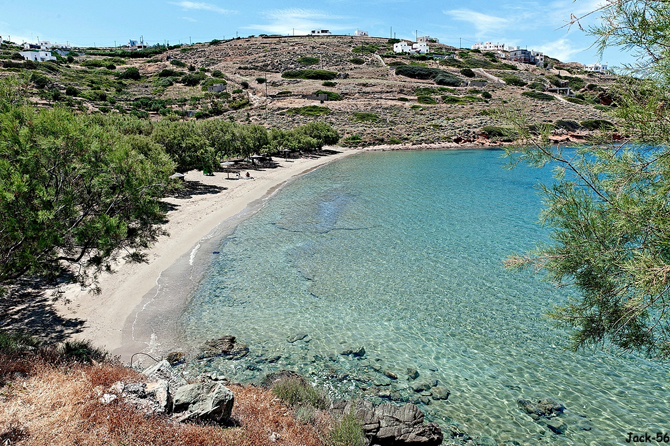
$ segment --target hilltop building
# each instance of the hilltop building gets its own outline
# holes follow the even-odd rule
[[[509,60],[516,62],[524,63],[529,64],[538,64],[536,65],[544,64],[545,56],[540,52],[530,50],[522,49],[517,49],[509,52]]]
[[[127,46],[128,50],[132,51],[146,49],[144,48],[148,48],[148,44],[147,44],[143,41],[142,37],[139,41],[135,40],[129,40],[129,43],[125,46]]]
[[[594,63],[594,64],[585,65],[584,68],[585,71],[601,73],[603,73],[603,74],[607,72],[608,68],[607,64]]]
[[[18,53],[26,60],[37,62],[55,61],[58,58],[52,56],[51,52],[47,51],[26,51]]]
[[[358,28],[354,34],[354,36],[363,37],[368,37],[369,35],[370,34],[366,31],[358,30]]]
[[[511,51],[518,50],[521,48],[518,46],[509,46],[503,43],[498,43],[494,44],[489,41],[482,43],[476,43],[472,45],[471,49],[478,49],[484,51]]]
[[[437,38],[432,37],[428,36],[420,36],[417,38],[417,42],[420,43],[439,43],[439,39]]]
[[[398,43],[395,43],[393,48],[395,53],[423,54],[427,54],[429,51],[429,46],[424,42],[413,43],[411,47],[408,41],[402,41]]]
[[[319,35],[332,35],[332,33],[328,30],[320,29],[318,30],[312,30],[310,31],[310,35],[316,36]]]

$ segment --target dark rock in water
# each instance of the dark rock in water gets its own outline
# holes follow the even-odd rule
[[[297,333],[293,335],[292,335],[287,338],[287,342],[292,343],[305,339],[308,335],[309,334],[303,333]]]
[[[244,344],[237,344],[235,336],[223,336],[223,337],[205,342],[204,346],[201,350],[200,359],[218,356],[222,356],[228,359],[240,359],[247,355],[249,351],[248,347]]]
[[[419,377],[419,373],[416,369],[412,368],[408,368],[407,371],[407,375],[410,380],[413,380],[418,378]]]
[[[361,347],[345,349],[340,354],[344,356],[363,357],[366,353],[365,348],[361,346]]]
[[[555,433],[558,434],[563,434],[567,429],[567,424],[561,419],[557,417],[553,417],[547,421],[547,427]]]
[[[373,383],[374,385],[379,387],[382,386],[388,386],[391,384],[391,380],[385,377],[378,376],[378,377],[374,379]]]
[[[168,354],[166,359],[171,366],[174,366],[184,362],[185,358],[185,354],[184,353],[179,351],[175,351]]]
[[[432,397],[433,399],[438,400],[447,400],[450,394],[450,390],[443,386],[437,386],[431,389]]]
[[[275,356],[268,357],[267,360],[268,363],[275,363],[281,359],[281,356],[279,355],[273,355]]]
[[[301,381],[303,384],[307,383],[303,377],[295,372],[286,370],[282,370],[282,371],[271,373],[265,376],[260,385],[265,388],[269,388],[277,382],[284,379],[295,379]]]
[[[520,408],[528,414],[546,417],[549,417],[555,414],[561,414],[566,409],[563,405],[553,399],[547,398],[546,399],[532,400],[526,400],[520,399],[517,401]]]
[[[358,400],[355,404],[349,401],[339,401],[334,403],[331,410],[336,417],[341,417],[349,413],[353,410],[357,419],[361,422],[364,433],[370,444],[387,446],[414,445],[436,446],[441,444],[443,440],[443,435],[438,425],[434,423],[423,424],[424,416],[420,409],[413,404],[407,404],[403,406],[397,406],[387,403],[375,407],[370,401]]]
[[[431,389],[431,383],[425,382],[414,382],[410,387],[416,392],[422,392]]]
[[[397,378],[398,378],[396,374],[388,370],[385,370],[384,372],[383,370],[383,374],[389,378],[393,380],[397,380]]]
[[[234,402],[234,396],[232,392],[220,383],[212,382],[204,383],[192,384],[180,387],[174,394],[174,411],[176,415],[176,419],[181,422],[186,421],[214,421],[220,423],[226,422],[230,417]]]

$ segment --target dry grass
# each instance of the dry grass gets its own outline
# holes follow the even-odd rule
[[[233,419],[237,427],[224,428],[191,424],[175,424],[164,417],[148,416],[118,399],[109,404],[102,404],[99,399],[103,391],[117,381],[142,381],[142,376],[127,368],[105,364],[89,365],[56,363],[41,357],[9,357],[0,355],[0,444],[5,445],[167,445],[232,445],[239,446],[254,445],[321,446],[331,423],[329,417],[320,413],[312,424],[303,424],[295,419],[293,411],[278,400],[270,391],[254,387],[231,386],[235,396]],[[274,441],[270,440],[274,432]]]

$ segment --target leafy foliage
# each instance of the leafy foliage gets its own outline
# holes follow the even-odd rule
[[[293,108],[286,111],[287,114],[297,114],[305,116],[314,116],[325,115],[330,113],[330,109],[326,107],[316,106],[306,106],[297,108]]]
[[[527,83],[527,82],[516,76],[510,75],[504,75],[506,76],[502,76],[502,78],[505,82],[506,84],[514,86],[522,87],[528,84]]]
[[[417,79],[432,79],[437,85],[460,86],[462,83],[461,79],[440,69],[416,66],[409,66],[405,65],[396,67],[396,74]]]
[[[327,95],[328,101],[340,101],[342,98],[340,94],[329,91],[322,90],[318,90],[313,94],[315,95],[319,95],[323,94]]]
[[[523,96],[543,101],[551,101],[555,100],[555,96],[536,91],[526,91],[522,93],[522,97]]]
[[[299,58],[298,57],[297,61],[299,64],[307,66],[315,65],[319,64],[320,60],[321,59],[317,57],[303,56]]]

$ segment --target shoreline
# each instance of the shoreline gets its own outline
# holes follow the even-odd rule
[[[86,321],[83,329],[72,337],[81,340],[86,340],[119,356],[124,363],[129,360],[132,353],[140,351],[137,347],[150,345],[154,337],[147,341],[136,339],[133,332],[137,315],[142,312],[158,289],[163,274],[181,258],[188,257],[187,262],[192,265],[200,243],[212,238],[212,233],[236,217],[245,215],[250,205],[261,202],[275,194],[284,185],[291,180],[331,162],[365,151],[365,149],[335,147],[338,153],[312,159],[304,158],[285,160],[275,156],[278,167],[264,170],[250,170],[254,180],[228,178],[226,173],[218,172],[213,176],[205,176],[199,171],[189,171],[184,179],[192,185],[183,195],[163,199],[170,207],[164,228],[169,235],[160,237],[147,252],[147,263],[131,264],[120,261],[115,265],[113,273],[104,273],[99,277],[100,294],[94,294],[76,284],[67,285],[61,289],[59,298],[55,305],[57,313],[65,318],[74,318]]]

